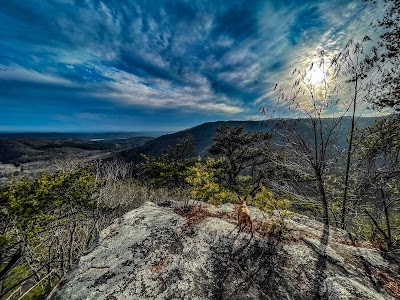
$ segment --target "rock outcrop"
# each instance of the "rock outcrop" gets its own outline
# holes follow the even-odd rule
[[[261,230],[260,221],[263,215],[256,208],[250,207],[256,230],[253,235],[235,230],[235,216],[231,203],[218,207],[204,205],[189,209],[178,208],[178,204],[171,202],[163,206],[147,202],[143,206],[124,215],[103,231],[96,246],[80,260],[76,267],[58,284],[49,297],[53,300],[92,299],[100,300],[127,299],[375,299],[394,299],[400,287],[398,262],[370,245],[356,240],[343,231],[332,228],[325,228],[321,223],[297,214],[289,219],[289,232],[283,240],[268,236]]]

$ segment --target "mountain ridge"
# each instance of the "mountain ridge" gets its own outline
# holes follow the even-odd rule
[[[301,130],[305,132],[308,126],[309,119],[270,119],[261,121],[221,121],[207,122],[184,130],[169,134],[160,136],[149,141],[137,147],[117,152],[114,157],[120,159],[137,163],[141,161],[141,154],[153,156],[159,156],[168,149],[168,147],[173,146],[178,143],[180,139],[184,138],[190,133],[193,137],[195,151],[194,156],[206,156],[207,150],[211,145],[215,130],[224,124],[231,126],[245,125],[245,131],[276,131],[276,133],[283,133],[283,129],[282,122],[296,122],[300,124]],[[347,133],[350,126],[350,117],[345,117],[342,122],[343,128],[337,129],[343,131],[346,135],[340,135],[339,144],[343,149],[346,144]],[[365,117],[358,119],[358,124],[363,127],[372,125],[376,118],[372,117]],[[281,140],[276,134],[273,138],[273,143],[277,143]],[[321,119],[326,123],[333,118]]]

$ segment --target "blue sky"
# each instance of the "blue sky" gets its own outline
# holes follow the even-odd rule
[[[282,1],[232,1],[144,1],[122,0],[106,1],[92,0],[14,1],[1,0],[0,8],[0,131],[117,131],[178,130],[194,126],[207,121],[259,119],[258,109],[261,104],[272,107],[276,101],[270,93],[276,82],[287,82],[294,66],[305,66],[318,49],[324,48],[333,51],[343,46],[350,37],[362,38],[364,34],[377,35],[370,25],[382,13],[379,6],[361,1]]]

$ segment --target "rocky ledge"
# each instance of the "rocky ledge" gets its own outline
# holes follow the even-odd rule
[[[118,219],[101,233],[99,240],[92,250],[80,259],[76,266],[55,288],[47,299],[94,299],[98,300],[129,299],[359,299],[396,299],[400,293],[399,263],[396,257],[376,249],[372,245],[355,239],[345,232],[331,227],[327,228],[320,223],[304,216],[295,214],[289,220],[289,231],[285,238],[279,239],[270,236],[261,230],[262,213],[255,208],[250,208],[256,230],[252,236],[248,231],[239,233],[235,227],[234,205],[227,204],[216,207],[209,205],[199,205],[189,208],[181,208],[177,203],[167,202],[161,206],[149,202]]]

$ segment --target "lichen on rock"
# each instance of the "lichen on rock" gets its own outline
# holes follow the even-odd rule
[[[333,234],[322,241],[315,237],[324,235],[324,227],[320,223],[307,219],[302,220],[300,215],[295,215],[290,222],[290,237],[278,239],[258,233],[256,228],[253,236],[246,232],[239,233],[235,227],[234,215],[228,213],[234,209],[230,203],[216,207],[205,205],[189,214],[177,213],[178,203],[165,208],[147,201],[143,206],[128,213],[118,219],[102,232],[96,246],[79,260],[78,264],[59,284],[50,295],[49,299],[71,300],[86,299],[106,300],[119,299],[324,299],[393,299],[384,287],[379,285],[379,281],[372,278],[358,261],[363,256],[363,263],[384,272],[393,272],[377,250],[359,249],[359,255],[354,254],[358,248],[340,244]],[[257,218],[263,215],[251,208],[252,216]],[[196,213],[201,214],[198,218],[193,218]],[[389,278],[397,278],[395,273]]]

